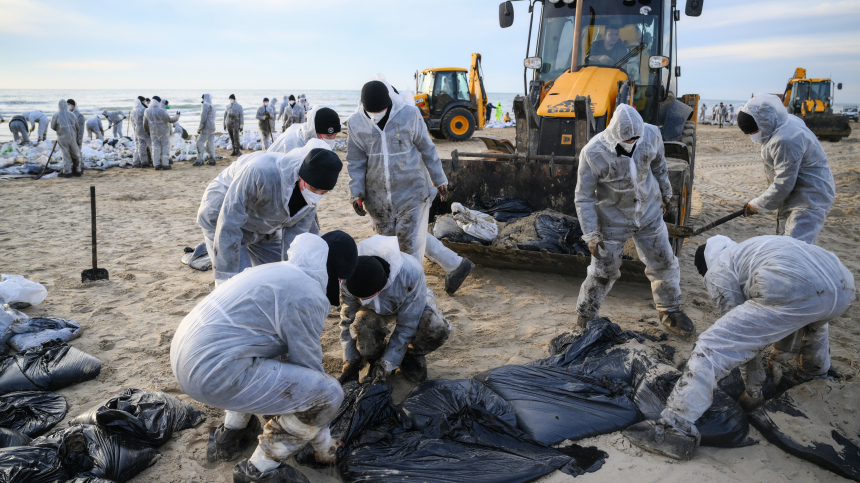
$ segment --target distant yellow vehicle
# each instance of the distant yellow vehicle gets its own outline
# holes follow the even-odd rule
[[[847,117],[833,114],[833,81],[828,78],[808,78],[806,69],[798,67],[795,71],[794,76],[790,78],[782,95],[783,103],[790,113],[802,118],[806,124],[819,138],[837,142],[843,137],[849,136],[851,132]],[[839,83],[835,85],[836,90],[841,90],[843,84]]]
[[[470,139],[476,129],[482,129],[486,123],[486,108],[487,96],[483,84],[483,76],[481,66],[481,54],[473,53],[470,69],[451,67],[426,69],[415,74],[416,84],[415,104],[420,110],[430,132],[435,137],[439,139],[445,138],[454,141],[460,141]]]

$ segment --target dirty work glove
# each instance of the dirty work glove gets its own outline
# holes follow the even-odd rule
[[[601,255],[599,253],[599,248],[606,249],[604,242],[599,240],[592,240],[588,242],[588,247],[591,254],[597,259],[602,259]]]
[[[387,371],[384,367],[382,362],[378,362],[373,368],[373,378],[371,384],[389,384],[392,378],[395,371]]]
[[[445,201],[448,194],[448,184],[444,184],[438,187],[438,188],[440,195],[442,201]]]
[[[663,213],[664,217],[667,214],[669,207],[671,203],[671,197],[665,196],[662,198],[663,206]]]
[[[359,199],[353,202],[353,207],[356,213],[360,216],[364,216],[366,215],[366,211],[363,207],[363,200],[364,199],[360,198]]]
[[[758,210],[749,202],[744,205],[744,217],[749,217],[753,215],[758,214]]]
[[[197,132],[198,134],[198,135],[202,133],[202,128],[200,130],[199,128]]]

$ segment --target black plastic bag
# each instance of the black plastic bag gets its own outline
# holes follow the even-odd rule
[[[80,336],[81,327],[79,323],[72,320],[49,317],[30,317],[22,316],[9,327],[9,339],[6,343],[14,349],[20,352],[39,348],[45,344],[53,342],[58,343],[67,342]]]
[[[526,434],[504,423],[493,415],[474,406],[459,413],[436,421],[422,431],[413,431],[386,435],[369,444],[358,445],[346,454],[341,469],[345,481],[366,482],[490,482],[513,483],[531,481],[565,466],[571,461],[571,457],[532,441]]]
[[[67,404],[65,398],[56,393],[39,391],[22,391],[10,393],[0,396],[0,427],[14,430],[30,437],[36,437],[51,429],[65,417],[67,410]]]
[[[591,356],[603,355],[608,349],[634,339],[642,342],[641,337],[630,331],[625,331],[607,318],[603,317],[589,322],[586,331],[579,334],[575,333],[561,334],[549,344],[554,352],[552,357],[533,362],[528,365],[552,365],[564,368],[570,366],[584,363]]]
[[[414,429],[422,430],[439,418],[459,413],[465,409],[474,406],[479,406],[509,425],[515,427],[517,423],[516,415],[512,407],[505,400],[478,381],[473,379],[463,379],[459,380],[434,380],[425,382],[414,389],[401,404],[403,411],[412,421]]]
[[[196,270],[205,271],[212,269],[212,263],[208,253],[207,248],[205,243],[200,243],[195,248],[187,247],[186,246],[184,255],[181,258],[181,262]]]
[[[111,480],[95,477],[79,477],[69,481],[66,483],[116,483]]]
[[[18,446],[0,449],[0,483],[64,483],[71,477],[63,464],[56,448],[50,448],[26,446]]]
[[[94,477],[112,480],[118,483],[124,483],[156,462],[159,454],[156,449],[130,442],[96,425],[82,425],[53,431],[32,441],[32,446],[65,450],[64,463],[69,472],[78,477]]]
[[[641,420],[640,413],[629,396],[629,386],[606,377],[598,379],[550,366],[528,366],[508,365],[474,376],[508,402],[516,411],[518,427],[542,444],[552,445],[568,439],[573,440],[619,431]]]
[[[75,418],[70,424],[98,424],[108,431],[138,444],[159,447],[169,440],[174,432],[194,427],[205,421],[205,416],[193,407],[168,394],[135,389],[128,389],[121,394]]]
[[[0,361],[0,395],[15,391],[36,390],[57,390],[75,384],[96,378],[99,374],[101,369],[101,362],[96,358],[72,346],[60,343],[46,343],[44,346],[28,350],[15,356],[8,356]]]
[[[28,446],[32,438],[16,430],[5,428],[0,428],[0,448],[5,448],[17,446]]]
[[[507,196],[485,200],[480,199],[477,192],[473,196],[473,201],[474,209],[491,215],[499,222],[505,222],[530,215],[534,210],[526,199],[513,196]]]
[[[590,256],[587,244],[582,241],[583,234],[577,218],[566,215],[539,214],[535,218],[534,225],[539,240],[535,240],[524,243],[518,243],[516,247],[521,250],[534,251],[546,250],[552,253],[567,254],[581,254],[585,256]]]
[[[713,402],[706,412],[694,423],[701,435],[701,442],[702,446],[725,447],[736,447],[748,445],[746,439],[749,429],[749,424],[746,413],[729,395],[720,390],[715,390],[713,398]],[[656,420],[660,419],[660,413],[665,409],[668,398],[681,375],[677,370],[665,368],[657,368],[641,376],[634,395],[634,402],[646,419]]]

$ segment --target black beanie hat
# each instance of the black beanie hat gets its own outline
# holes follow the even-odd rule
[[[315,189],[328,191],[335,187],[340,170],[341,171],[343,164],[336,154],[330,150],[319,148],[315,148],[308,153],[299,169],[298,173],[302,180]]]
[[[268,98],[264,98],[263,101],[264,102],[268,102],[269,100]]]
[[[354,273],[357,261],[357,247],[353,238],[343,231],[337,230],[325,234],[321,237],[327,244],[329,248],[326,265],[328,276],[328,280],[326,292],[327,297],[332,306],[336,306],[340,304],[339,290],[340,288],[339,279],[349,279]]]
[[[158,96],[153,96],[152,99],[158,101],[159,103],[161,102],[161,98]]]
[[[76,102],[72,99],[67,99],[67,104],[72,104],[70,105],[76,106]]]
[[[136,98],[142,102],[146,101],[146,100],[143,96],[139,96]]]
[[[169,104],[169,101],[166,99],[164,99],[163,102],[165,105]]]
[[[705,276],[708,270],[707,264],[705,258],[705,250],[706,244],[701,244],[697,249],[695,253],[694,263],[697,269],[701,276]]]
[[[315,130],[317,134],[332,134],[339,133],[341,130],[340,120],[338,115],[332,108],[322,108],[315,114],[314,123]]]
[[[296,100],[294,96],[295,95],[290,95],[288,99],[289,100],[294,101]]]
[[[759,129],[755,120],[751,115],[744,111],[740,111],[737,117],[737,122],[740,129],[746,134],[751,134]]]
[[[380,112],[392,106],[392,104],[388,89],[385,84],[380,81],[375,80],[367,83],[363,86],[361,94],[361,102],[366,112]]]
[[[233,99],[235,100],[236,98],[234,94],[231,94],[228,99]]]
[[[347,288],[352,295],[361,298],[369,297],[381,291],[387,283],[390,272],[390,265],[382,258],[375,256],[359,256],[354,274],[346,282]]]

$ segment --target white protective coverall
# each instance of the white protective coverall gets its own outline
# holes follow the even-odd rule
[[[295,102],[293,106],[289,107],[290,111],[290,124],[305,123],[306,119],[307,112],[303,104],[299,102]]]
[[[662,313],[680,312],[681,298],[679,265],[670,245],[667,228],[663,219],[662,198],[672,196],[662,138],[657,127],[645,123],[634,107],[622,103],[617,108],[607,128],[592,138],[581,152],[575,196],[575,203],[584,241],[602,240],[606,250],[600,249],[601,259],[593,256],[577,300],[577,313],[589,320],[598,317],[600,305],[620,275],[621,256],[626,240],[632,237],[640,259],[646,264],[645,274],[651,282],[652,292],[656,308]],[[640,136],[631,157],[617,148],[618,144],[635,136]]]
[[[769,94],[758,94],[740,109],[753,117],[761,132],[761,153],[766,176],[770,186],[758,197],[749,202],[759,212],[778,210],[779,233],[811,243],[815,242],[835,197],[835,182],[826,155],[819,141],[800,118],[790,115],[777,97]]]
[[[298,171],[304,159],[311,150],[318,148],[330,150],[327,144],[317,138],[306,145],[287,154],[272,153],[264,151],[243,155],[210,183],[204,193],[198,213],[197,220],[202,229],[208,252],[212,261],[216,285],[220,284],[249,267],[282,261],[294,238],[302,233],[319,234],[319,228],[315,222],[316,206],[306,205],[294,215],[290,214],[288,205],[299,178]]]
[[[123,121],[126,117],[123,112],[119,110],[115,111],[108,111],[106,108],[102,113],[109,122],[109,125],[113,127],[112,132],[114,138],[119,138],[123,135],[122,127]]]
[[[149,156],[147,151],[151,146],[151,142],[149,134],[144,129],[144,114],[146,109],[139,99],[134,99],[134,107],[131,113],[130,120],[134,132],[135,140],[135,148],[133,156],[133,167],[140,167],[149,164]]]
[[[76,142],[80,148],[82,145],[83,138],[85,130],[86,121],[85,117],[76,106],[70,111],[75,116],[77,124],[76,137]]]
[[[232,148],[234,153],[240,152],[240,133],[244,128],[244,114],[242,105],[235,101],[232,103],[228,103],[225,109],[223,122],[223,126],[230,136]]]
[[[268,149],[269,152],[287,153],[296,148],[303,147],[308,141],[317,137],[314,121],[318,109],[315,108],[307,114],[306,121],[304,122],[291,125],[282,133],[275,140]]]
[[[435,188],[448,183],[441,161],[418,108],[403,102],[403,98],[386,82],[392,102],[386,123],[383,130],[368,117],[361,104],[348,120],[348,144],[347,163],[350,180],[351,202],[362,198],[374,230],[378,234],[397,237],[402,251],[411,255],[422,264],[425,255],[442,267],[445,272],[453,272],[464,259],[445,246],[427,231],[430,208],[437,192]]]
[[[171,344],[171,366],[183,392],[197,401],[227,410],[225,425],[237,429],[245,427],[253,414],[274,416],[265,427],[252,462],[264,455],[271,460],[284,461],[310,442],[315,449],[327,448],[332,442],[328,426],[336,414],[343,399],[343,393],[338,380],[326,374],[322,366],[323,356],[320,339],[331,305],[326,295],[328,246],[319,236],[302,233],[289,249],[289,261],[270,264],[250,269],[219,286],[185,317],[178,328]],[[280,358],[286,354],[290,362],[281,362]]]
[[[834,254],[821,248],[789,237],[779,236],[758,236],[738,244],[723,236],[714,236],[707,241],[705,256],[708,269],[704,279],[704,284],[722,317],[700,335],[683,375],[676,385],[661,416],[675,426],[685,430],[709,408],[718,382],[729,374],[733,368],[740,366],[748,395],[759,398],[766,375],[760,352],[770,344],[777,344],[770,359],[784,362],[799,356],[801,370],[810,376],[823,375],[831,368],[827,324],[845,313],[856,296],[853,276]],[[798,353],[782,353],[779,349],[779,342],[794,335],[799,330],[803,330],[803,340]]]
[[[160,102],[153,100],[144,112],[144,120],[143,124],[145,133],[150,136],[152,144],[152,150],[153,162],[156,167],[160,166],[165,167],[169,166],[170,136],[171,129],[170,124],[176,122],[179,118],[179,113],[175,116],[171,117]]]
[[[97,140],[104,141],[104,131],[103,126],[101,122],[101,118],[97,115],[94,115],[86,121],[86,132],[89,139],[92,140],[94,135]]]
[[[260,131],[264,151],[270,147],[273,141],[273,133],[271,121],[275,116],[275,112],[271,105],[261,105],[256,112],[256,117]],[[268,114],[268,120],[267,117],[267,112]]]
[[[77,120],[75,115],[68,110],[68,106],[65,99],[59,99],[59,110],[53,114],[50,124],[52,129],[56,132],[58,146],[63,156],[63,172],[67,174],[74,172],[81,173],[83,168],[81,160],[81,153],[76,140],[77,132]]]
[[[278,120],[284,117],[284,113],[286,109],[287,110],[290,109],[290,111],[287,111],[288,115],[290,115],[289,114],[291,110],[289,105],[288,102],[288,98],[285,94],[283,97],[283,101],[280,106],[278,110],[277,120],[278,118]]]
[[[276,132],[276,123],[278,115],[279,108],[278,107],[278,100],[276,96],[272,96],[270,103],[270,106],[272,109],[273,114],[270,119],[270,126],[272,133]]]
[[[42,141],[46,139],[46,137],[49,121],[48,117],[40,110],[30,111],[21,114],[27,118],[31,129],[35,129],[36,122],[39,124],[37,141]],[[67,106],[64,107],[68,110]]]
[[[387,284],[372,303],[364,306],[360,299],[350,293],[344,283],[341,288],[341,342],[344,353],[344,362],[353,362],[363,359],[376,360],[381,357],[383,366],[387,372],[396,371],[407,351],[415,355],[425,355],[437,349],[447,340],[453,328],[436,306],[435,297],[426,284],[423,268],[414,257],[401,252],[396,237],[376,235],[358,244],[358,256],[377,256],[389,263],[390,272]],[[373,335],[387,333],[387,324],[393,320],[396,324],[387,346]]]
[[[210,164],[215,164],[215,110],[211,102],[211,95],[207,93],[203,95],[203,102],[200,121],[198,129],[197,150],[198,153],[197,162],[202,163],[204,159],[204,153],[208,152],[208,160]]]
[[[21,144],[22,143],[29,143],[28,121],[25,116],[21,115],[13,116],[9,121],[9,129],[13,136],[14,142]]]

